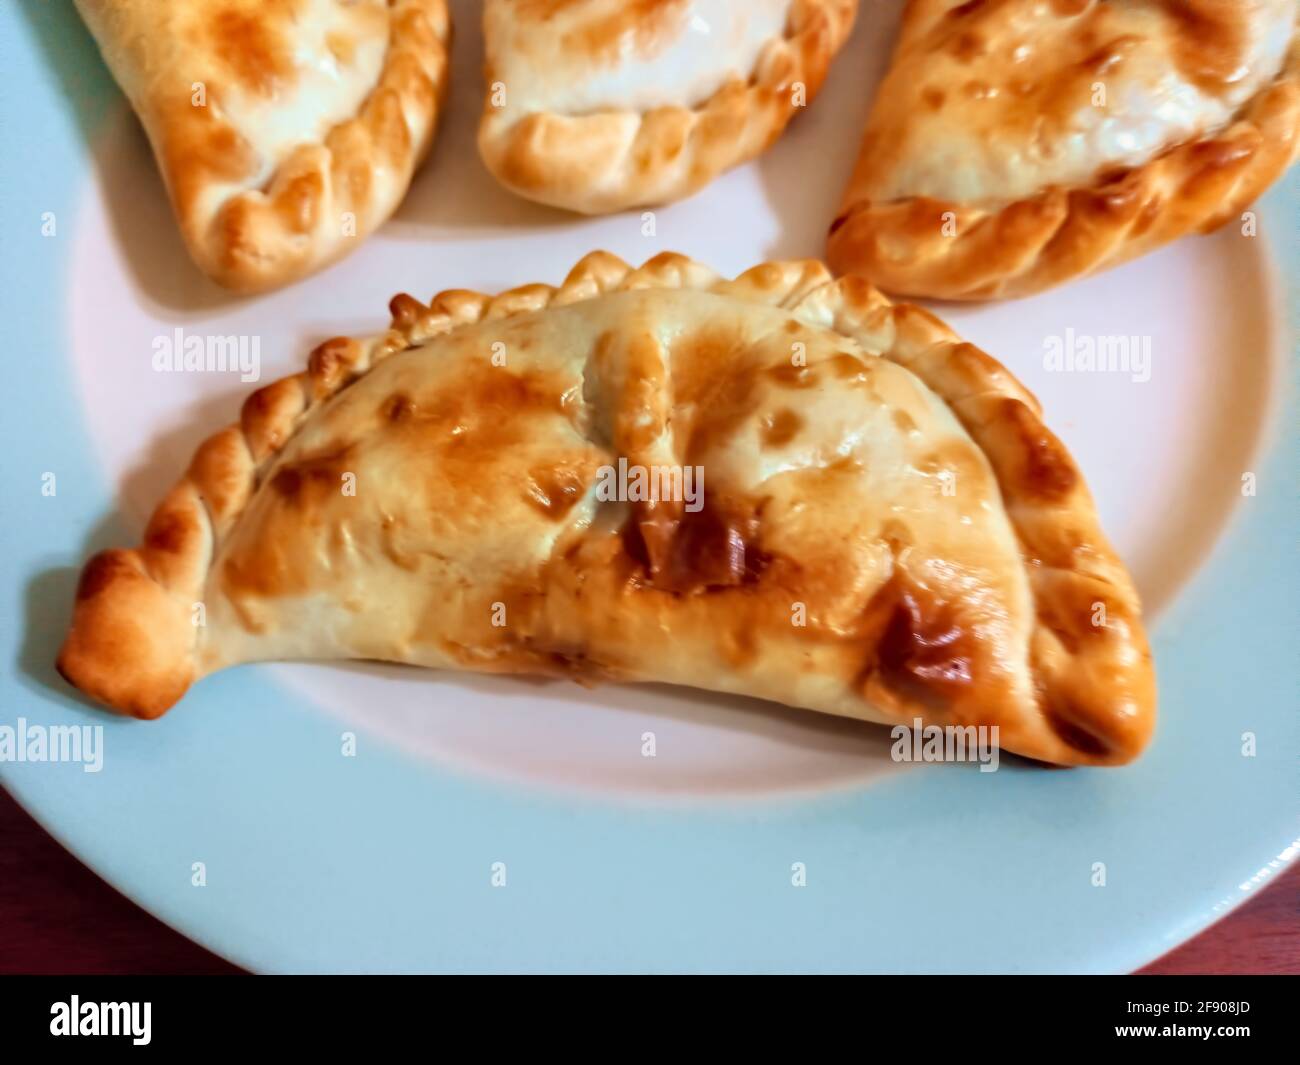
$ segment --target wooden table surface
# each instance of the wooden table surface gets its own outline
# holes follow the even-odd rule
[[[77,974],[236,974],[242,971],[176,933],[109,887],[49,837],[7,794],[0,790],[0,973]],[[1300,864],[1201,935],[1141,971],[1147,973],[1300,974]]]

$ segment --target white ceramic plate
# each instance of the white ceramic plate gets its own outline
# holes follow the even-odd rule
[[[1294,626],[1294,565],[1276,436],[1287,388],[1287,333],[1279,245],[1293,238],[1295,183],[1273,193],[1253,238],[1232,227],[1028,301],[936,310],[1032,388],[1087,475],[1107,529],[1135,577],[1151,618],[1163,697],[1154,750],[1131,769],[1055,773],[1010,760],[994,775],[892,764],[885,730],[739,699],[653,686],[603,688],[430,673],[376,665],[247,667],[203,683],[162,723],[108,721],[79,702],[50,671],[76,568],[88,548],[135,541],[148,513],[203,437],[232,420],[251,385],[233,375],[154,372],[154,338],[174,332],[256,337],[262,382],[296,371],[320,339],[383,327],[391,295],[558,281],[585,252],[603,247],[634,263],[676,249],[732,274],[766,258],[819,256],[896,21],[897,4],[868,5],[822,96],[765,157],[724,177],[692,200],[652,212],[586,220],[527,204],[495,186],[474,152],[481,46],[472,3],[458,3],[453,97],[433,155],[396,218],[341,265],[279,293],[239,301],[202,278],[186,259],[144,138],[70,11],[32,9],[0,15],[12,51],[5,117],[20,129],[20,152],[6,161],[5,231],[25,234],[6,265],[5,322],[19,322],[27,348],[18,381],[37,376],[12,431],[24,460],[5,459],[14,516],[4,543],[17,598],[6,615],[17,664],[3,718],[106,724],[105,772],[89,775],[54,766],[0,765],[0,779],[58,836],[115,884],[198,940],[258,969],[665,968],[1107,969],[1131,967],[1159,954],[1233,902],[1294,838],[1295,796],[1281,772],[1298,749],[1289,660],[1273,654]],[[1126,336],[1150,361],[1117,374],[1048,370],[1048,338]],[[35,475],[58,467],[60,498],[42,497]],[[56,239],[28,238],[47,210],[60,219]],[[488,866],[499,859],[513,871],[506,890],[491,888]],[[358,759],[339,757],[341,732],[362,736]],[[789,884],[793,861],[809,865],[807,895]],[[656,732],[657,758],[640,757],[642,732]],[[211,870],[207,888],[190,886],[193,861]],[[1097,861],[1113,870],[1106,888],[1092,886]],[[1258,735],[1256,757],[1241,756],[1242,733]],[[1243,473],[1256,474],[1257,495],[1242,496]]]

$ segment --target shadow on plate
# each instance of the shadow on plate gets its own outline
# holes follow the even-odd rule
[[[780,139],[759,158],[757,166],[767,200],[780,223],[775,239],[764,250],[768,259],[823,259],[827,233],[856,160],[861,136],[879,80],[883,77],[896,31],[900,6],[892,2],[861,5],[853,34],[834,61],[820,93],[803,114],[796,116]]]
[[[36,572],[24,589],[23,637],[15,672],[21,684],[44,699],[54,697],[60,705],[91,709],[94,705],[86,700],[59,675],[55,667],[55,658],[69,627],[76,588],[81,569],[81,562],[71,566],[63,564],[66,560],[52,558],[36,564]],[[102,519],[87,539],[83,557],[128,542],[130,535],[119,515],[110,515]]]

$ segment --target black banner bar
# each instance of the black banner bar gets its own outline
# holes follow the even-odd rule
[[[858,1033],[889,1031],[916,1041],[926,1055],[939,1047],[966,1048],[987,1039],[1028,1049],[1178,1048],[1201,1044],[1218,1055],[1287,1047],[1294,1032],[1294,984],[1281,977],[853,977],[871,986],[818,991],[818,1000],[801,1007],[794,987],[750,983],[739,996],[734,988],[683,991],[664,983],[625,990],[603,1003],[595,987],[608,992],[610,981],[582,988],[581,998],[551,1004],[544,988],[522,992],[451,977],[12,977],[0,979],[0,1016],[7,1058],[13,1050],[52,1050],[60,1044],[92,1051],[112,1043],[133,1052],[192,1050],[215,1051],[285,1046],[294,1050],[363,1051],[421,1043],[451,1049],[448,1037],[458,1029],[492,1047],[502,1035],[534,1033],[539,1051],[562,1026],[589,1039],[612,1023],[652,1043],[671,1033],[679,1050],[684,1032],[743,1038],[746,1025],[765,1041],[779,1034],[812,1047],[849,1034],[842,1024],[850,1019]],[[841,995],[854,1005],[844,1014]]]

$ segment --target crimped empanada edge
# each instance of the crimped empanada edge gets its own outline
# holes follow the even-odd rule
[[[186,247],[198,267],[220,285],[241,293],[263,292],[300,279],[344,257],[392,215],[406,195],[413,177],[432,144],[447,89],[451,27],[446,0],[391,0],[389,45],[378,81],[355,115],[333,126],[320,141],[298,144],[262,185],[230,195],[213,210],[206,192],[216,178],[195,146],[215,142],[238,144],[242,137],[215,106],[185,107],[170,119],[159,113],[147,91],[136,93],[118,35],[124,6],[99,0],[76,0],[78,9],[149,135]]]
[[[760,154],[778,138],[799,108],[794,99],[795,84],[804,85],[807,105],[817,96],[833,59],[848,38],[856,16],[858,0],[795,0],[785,35],[765,54],[747,83],[731,82],[694,107],[663,107],[645,112],[608,110],[588,115],[568,115],[543,110],[508,119],[487,94],[478,136],[479,152],[490,173],[506,188],[531,200],[585,214],[600,214],[683,199],[724,172]],[[635,134],[628,139],[622,132],[630,119],[635,122]]]
[[[1119,265],[1190,233],[1207,233],[1231,221],[1268,189],[1300,155],[1300,27],[1296,28],[1284,66],[1275,79],[1243,105],[1235,120],[1223,129],[1175,146],[1144,164],[1080,187],[1054,187],[994,209],[919,196],[877,202],[856,196],[852,180],[828,236],[827,261],[837,273],[860,273],[888,292],[903,296],[960,301],[1023,297]]]

